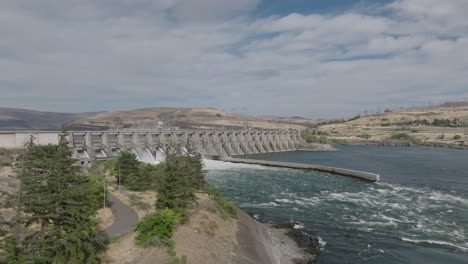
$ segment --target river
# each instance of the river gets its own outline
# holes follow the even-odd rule
[[[381,175],[381,183],[371,183],[347,177],[312,171],[267,167],[256,165],[238,164],[215,161],[206,161],[207,180],[216,187],[228,198],[234,201],[246,211],[258,214],[263,220],[270,221],[292,220],[301,222],[304,226],[304,231],[312,235],[317,235],[321,238],[323,247],[318,263],[381,263],[468,263],[468,151],[442,148],[420,147],[338,146],[339,152],[288,152],[241,156],[246,158],[318,164],[377,173]]]

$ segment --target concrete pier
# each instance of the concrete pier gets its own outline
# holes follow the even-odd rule
[[[298,169],[312,170],[345,176],[352,177],[368,181],[375,182],[380,181],[380,174],[357,171],[339,168],[330,167],[326,166],[310,164],[296,163],[283,162],[262,160],[244,159],[228,157],[220,157],[219,160],[236,163],[254,164],[259,165],[276,167],[280,167]]]

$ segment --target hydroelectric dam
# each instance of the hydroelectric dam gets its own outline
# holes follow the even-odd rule
[[[234,131],[222,130],[173,130],[169,131],[159,130],[130,130],[86,131],[69,131],[68,139],[73,150],[74,156],[84,164],[91,160],[98,159],[109,159],[117,157],[124,151],[134,153],[141,162],[156,164],[165,160],[166,154],[178,147],[183,150],[189,148],[195,150],[205,158],[223,160],[223,161],[300,169],[313,170],[357,178],[374,182],[380,180],[380,176],[377,174],[318,165],[266,161],[234,158],[230,157],[241,155],[304,150],[315,150],[301,138],[299,131],[238,130]],[[32,132],[18,131],[0,131],[0,148],[12,149],[23,148],[29,144],[39,145],[58,144],[60,131],[36,131]]]
[[[156,130],[120,130],[112,131],[69,131],[68,139],[76,157],[81,160],[103,159],[117,157],[121,151],[134,152],[139,160],[150,163],[157,163],[165,159],[165,153],[175,147],[186,148],[191,148],[206,157],[223,157],[240,155],[299,150],[307,144],[300,136],[299,131],[263,131],[259,130],[231,131],[216,131],[176,130],[172,131]],[[58,144],[60,131],[36,131],[32,132],[18,131],[0,131],[0,148],[22,148],[30,142],[37,145]]]

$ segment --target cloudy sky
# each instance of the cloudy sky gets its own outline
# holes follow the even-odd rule
[[[468,95],[468,0],[201,0],[0,0],[0,106],[72,112],[130,109],[162,106],[213,107],[229,111],[260,115],[303,116],[312,118],[350,116],[365,110],[373,111],[387,107],[422,105],[450,100],[464,100]]]

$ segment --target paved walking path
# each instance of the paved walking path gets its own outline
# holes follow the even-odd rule
[[[111,210],[114,218],[114,222],[110,227],[105,230],[105,233],[110,237],[117,237],[127,233],[133,230],[134,226],[139,220],[137,215],[134,210],[129,207],[122,202],[115,196],[109,193],[109,196],[111,204]]]

